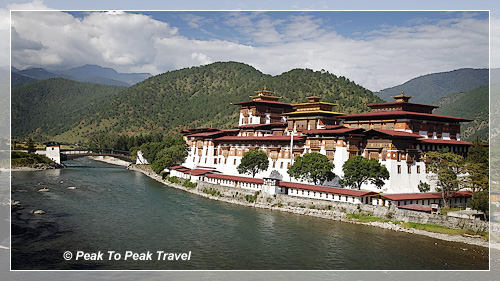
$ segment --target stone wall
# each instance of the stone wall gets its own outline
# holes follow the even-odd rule
[[[161,177],[154,173],[148,165],[129,165],[129,169],[139,171],[158,181],[170,186],[211,199],[235,204],[306,215],[314,216],[329,219],[353,222],[347,218],[347,214],[358,213],[388,219],[392,221],[398,221],[433,224],[447,226],[453,228],[461,228],[488,232],[488,222],[481,221],[477,219],[472,219],[458,218],[407,210],[401,210],[394,206],[390,207],[379,206],[363,204],[355,204],[344,202],[337,202],[315,199],[301,198],[283,194],[268,195],[261,192],[256,196],[256,190],[229,187],[203,182],[198,182],[197,186],[193,189],[184,187],[180,184],[174,184],[161,179]],[[219,195],[210,195],[202,190],[208,190],[213,189],[219,191]],[[245,197],[246,195],[255,196],[256,198],[255,202],[249,202]],[[492,230],[500,231],[500,226],[492,222]]]
[[[489,226],[488,222],[483,221],[476,219],[470,219],[450,217],[443,215],[431,214],[415,211],[399,209],[395,206],[389,207],[361,204],[357,204],[296,197],[282,194],[268,195],[260,193],[256,201],[257,207],[268,208],[283,208],[292,207],[294,213],[302,213],[294,209],[302,209],[304,214],[308,214],[315,213],[316,216],[328,218],[341,219],[347,219],[346,214],[354,214],[358,213],[397,221],[434,224],[457,228],[470,229],[476,231],[484,231],[488,232]],[[203,182],[199,182],[197,188],[199,190],[212,188],[217,190],[225,197],[233,198],[237,200],[245,200],[244,195],[254,195],[256,191],[246,189],[227,187]]]

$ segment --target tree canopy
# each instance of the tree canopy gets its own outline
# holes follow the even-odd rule
[[[488,158],[489,149],[482,144],[478,137],[472,146],[469,148],[465,164],[465,168],[467,172],[467,176],[465,182],[466,187],[470,188],[473,193],[473,195],[470,203],[472,208],[484,212],[486,218],[489,211],[489,156]]]
[[[444,203],[444,208],[450,208],[450,198],[462,188],[461,175],[463,164],[463,157],[457,154],[452,153],[446,150],[434,151],[426,153],[426,157],[430,161],[428,165],[429,170],[434,174],[434,178],[436,181],[438,191],[441,192]]]
[[[342,187],[350,187],[353,189],[361,189],[361,185],[364,183],[370,183],[374,184],[380,189],[384,184],[383,180],[389,179],[389,173],[387,169],[380,164],[378,160],[374,158],[368,159],[362,156],[358,155],[353,157],[348,160],[343,164],[343,168],[344,176],[339,182]]]
[[[253,178],[259,172],[267,170],[269,165],[269,161],[267,156],[265,152],[257,149],[248,151],[244,154],[242,158],[240,163],[237,168],[238,173],[243,174],[250,174]]]
[[[162,172],[166,168],[171,166],[175,164],[182,163],[187,156],[187,149],[185,143],[180,135],[170,135],[172,136],[167,136],[160,142],[150,142],[142,144],[137,150],[140,150],[143,154],[144,158],[151,164],[151,168],[158,174]]]
[[[328,180],[329,181],[335,179],[335,174],[331,171],[334,169],[334,165],[326,156],[316,152],[307,153],[302,156],[297,157],[294,163],[289,167],[288,172],[289,175],[294,178],[308,181],[312,181],[316,185]]]

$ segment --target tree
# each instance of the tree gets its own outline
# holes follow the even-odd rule
[[[480,140],[477,138],[473,145],[469,149],[465,163],[465,170],[467,171],[466,184],[467,187],[470,188],[473,193],[489,189],[489,164],[488,149],[482,145]]]
[[[332,172],[334,165],[326,156],[316,152],[307,153],[302,156],[297,157],[295,162],[289,168],[287,172],[292,177],[303,180],[312,181],[316,185],[325,181],[329,181],[334,179],[336,175]]]
[[[474,145],[469,148],[465,164],[465,169],[467,172],[465,183],[466,187],[470,188],[473,193],[470,204],[471,208],[484,212],[484,218],[487,219],[487,215],[489,211],[489,165],[488,148],[482,145],[478,137],[474,142]]]
[[[484,163],[488,164],[489,156],[488,157],[489,152],[487,147],[483,146],[481,140],[477,137],[473,144],[474,145],[469,148],[467,155],[466,162],[473,163]]]
[[[380,164],[378,160],[374,158],[368,159],[362,156],[358,155],[351,158],[344,163],[343,168],[344,176],[339,182],[342,187],[350,186],[354,189],[361,189],[361,185],[364,183],[370,183],[375,184],[377,188],[381,188],[384,184],[383,180],[387,180],[390,176],[388,170]]]
[[[480,191],[474,192],[470,202],[470,207],[473,209],[481,211],[484,213],[484,219],[486,220],[488,215],[489,209],[489,191],[487,190],[484,190]]]
[[[420,181],[418,187],[419,191],[423,193],[425,192],[429,192],[430,190],[430,185],[428,183]]]
[[[432,172],[438,188],[437,188],[441,193],[444,204],[444,208],[450,208],[450,199],[454,193],[459,191],[461,188],[461,172],[463,168],[463,157],[459,155],[452,153],[447,150],[436,151],[426,153],[426,159],[431,161],[427,164],[430,172]]]
[[[183,162],[187,156],[186,145],[174,145],[172,146],[166,147],[159,151],[156,156],[154,161],[151,164],[151,168],[158,174],[162,172],[166,168],[179,163]]]
[[[29,137],[27,144],[27,152],[31,154],[32,153],[36,152],[36,150],[33,140],[30,138]]]
[[[237,168],[238,173],[243,174],[250,174],[253,178],[259,172],[267,170],[269,166],[269,161],[267,156],[265,152],[257,149],[248,151],[244,154],[242,158],[240,163]]]

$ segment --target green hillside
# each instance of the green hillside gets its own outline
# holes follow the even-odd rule
[[[488,69],[459,69],[454,71],[430,74],[418,77],[410,80],[401,85],[382,90],[374,94],[387,101],[394,101],[391,97],[400,93],[403,91],[408,95],[413,96],[412,102],[428,104],[450,94],[469,90],[488,85],[489,83],[489,76]]]
[[[500,82],[499,84],[495,84],[491,86],[490,93],[490,103],[491,101],[490,110],[491,115],[490,117],[491,125],[490,123],[491,131],[491,139],[496,138],[498,138],[500,134]]]
[[[126,87],[110,86],[92,83],[84,83],[57,78],[29,83],[12,90],[12,137],[25,137],[30,136],[40,140],[50,140],[54,136],[65,132],[71,129],[75,126],[83,119],[98,115],[107,100],[125,88]],[[83,138],[76,133],[71,140],[75,141]]]
[[[266,75],[248,65],[234,62],[224,62],[198,67],[193,67],[169,72],[155,76],[124,90],[107,102],[99,114],[86,117],[76,126],[68,126],[72,130],[59,135],[58,139],[66,139],[76,135],[87,135],[91,132],[115,132],[130,135],[167,132],[199,127],[214,127],[231,128],[237,125],[239,107],[230,103],[251,100],[249,96],[254,95],[256,90],[261,90],[265,87],[282,97],[281,102],[305,102],[307,96],[316,95],[323,97],[323,101],[339,103],[339,107],[333,110],[349,113],[355,113],[367,111],[365,104],[382,101],[369,91],[343,77],[338,77],[332,74],[300,69],[295,69],[277,76]]]
[[[438,100],[433,103],[442,106],[433,111],[437,114],[465,118],[475,120],[471,122],[462,123],[461,130],[461,140],[472,141],[478,137],[484,139],[488,139],[488,133],[489,127],[488,123],[489,117],[489,86],[484,86],[471,90],[452,94]]]

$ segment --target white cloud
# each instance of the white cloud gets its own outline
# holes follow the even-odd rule
[[[213,62],[206,54],[195,52],[194,51],[191,55],[191,57],[192,59],[197,61],[200,65],[204,65],[209,64]]]
[[[37,64],[43,60],[42,56],[57,55],[65,59],[58,61],[53,61],[53,67],[77,66],[89,63],[112,67],[121,66],[131,67],[132,66],[152,63],[158,54],[155,48],[155,42],[162,38],[175,36],[177,29],[171,27],[167,24],[143,15],[118,12],[107,13],[99,12],[90,13],[82,18],[76,18],[67,13],[59,12],[22,12],[12,12],[12,27],[25,39],[43,44],[44,51],[40,52],[39,60],[29,61],[25,59],[26,49],[13,49],[13,64],[21,68]]]
[[[72,67],[90,63],[114,68],[121,72],[148,72],[155,74],[171,70],[219,61],[240,61],[249,64],[266,73],[275,75],[294,68],[324,69],[340,76],[344,76],[372,90],[377,90],[399,84],[420,75],[466,67],[488,67],[488,21],[469,17],[458,17],[449,21],[433,22],[422,20],[422,24],[409,27],[386,26],[358,39],[347,38],[323,28],[321,20],[303,12],[286,18],[276,19],[263,12],[249,13],[229,12],[223,15],[223,28],[231,28],[238,31],[241,38],[221,40],[199,40],[189,39],[179,34],[177,28],[144,15],[120,12],[108,13],[90,13],[82,18],[76,18],[70,14],[59,12],[16,12],[13,16],[13,26],[18,34],[19,44],[40,48],[18,48],[13,51],[13,64],[20,68],[47,64],[53,67]],[[208,23],[213,24],[212,19],[192,15],[185,18],[194,27],[203,30]]]

